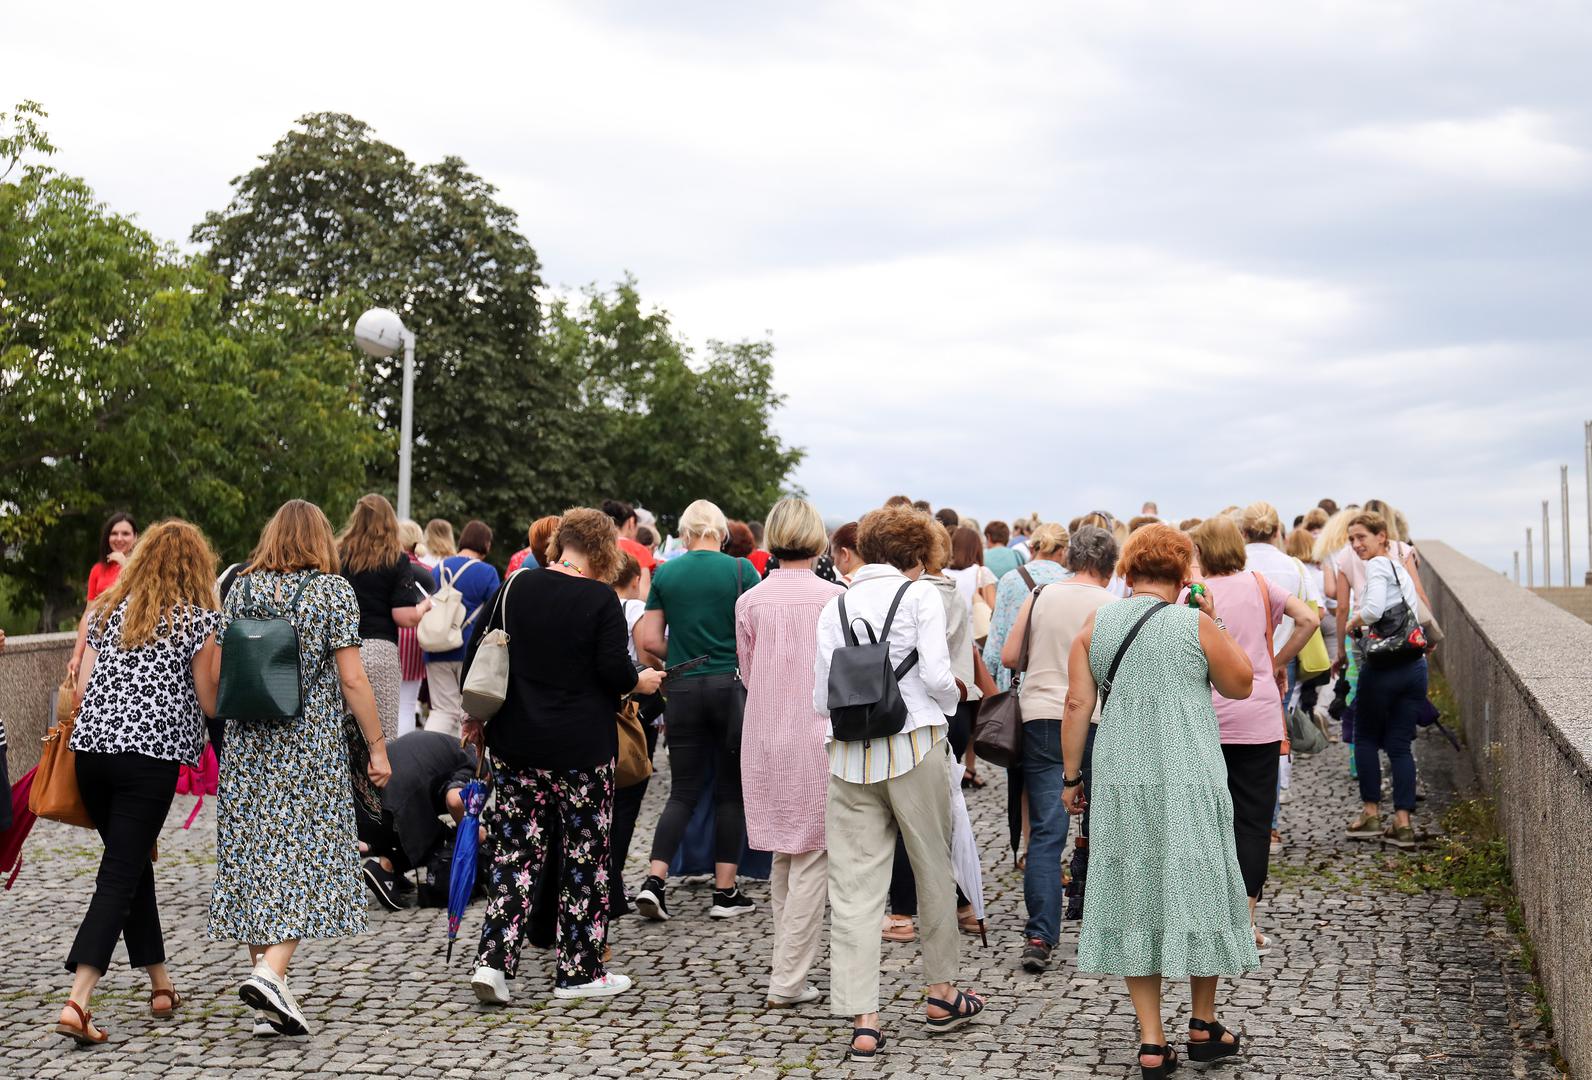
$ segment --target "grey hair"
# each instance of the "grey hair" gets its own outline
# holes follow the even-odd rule
[[[1119,553],[1118,543],[1112,533],[1096,526],[1081,526],[1071,537],[1066,560],[1067,568],[1075,573],[1091,572],[1108,581],[1113,576]]]

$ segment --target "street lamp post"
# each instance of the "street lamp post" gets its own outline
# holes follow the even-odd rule
[[[404,326],[400,317],[390,309],[372,308],[363,313],[355,324],[355,341],[367,355],[379,358],[389,358],[402,346],[403,355],[398,488],[396,514],[402,520],[410,516],[415,335]]]

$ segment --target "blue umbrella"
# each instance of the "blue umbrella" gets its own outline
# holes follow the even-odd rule
[[[470,780],[460,792],[466,813],[458,826],[450,869],[448,903],[448,941],[447,958],[449,963],[464,911],[473,892],[477,873],[477,858],[479,847],[479,819],[486,800],[486,785],[480,778]]]

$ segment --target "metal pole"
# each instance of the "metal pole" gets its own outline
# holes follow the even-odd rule
[[[1561,520],[1562,524],[1561,535],[1563,565],[1562,576],[1564,588],[1569,588],[1571,584],[1571,569],[1570,565],[1571,553],[1569,517],[1569,505],[1568,465],[1561,465]]]
[[[1532,527],[1526,527],[1526,543],[1525,547],[1526,563],[1527,588],[1535,588],[1534,567],[1534,555],[1533,532]]]
[[[1592,586],[1592,420],[1587,420],[1585,424],[1585,448],[1586,470],[1588,539],[1588,555],[1589,561],[1584,581],[1588,586]]]
[[[1543,565],[1543,579],[1545,588],[1552,587],[1549,500],[1542,500],[1542,543]]]
[[[1518,550],[1513,553],[1513,581],[1518,586],[1521,582],[1521,577],[1520,554]]]
[[[404,334],[404,357],[403,366],[397,514],[400,520],[410,518],[412,440],[415,334],[406,330]]]

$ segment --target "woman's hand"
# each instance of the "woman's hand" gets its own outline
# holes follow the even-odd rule
[[[1064,787],[1062,794],[1062,803],[1065,810],[1069,815],[1076,816],[1081,815],[1087,807],[1087,801],[1084,796],[1084,786],[1080,783],[1070,787]]]
[[[128,562],[128,557],[125,553],[113,550],[107,557],[107,561],[123,567]]]
[[[663,681],[665,672],[657,669],[647,668],[638,672],[636,686],[632,692],[640,694],[649,695],[657,692]]]
[[[372,783],[378,788],[384,788],[391,779],[391,769],[384,741],[370,748],[370,759],[367,769],[367,774]]]
[[[1208,586],[1197,593],[1191,593],[1198,609],[1212,619],[1216,619],[1216,609],[1213,596]],[[1195,583],[1185,583],[1185,589]]]

